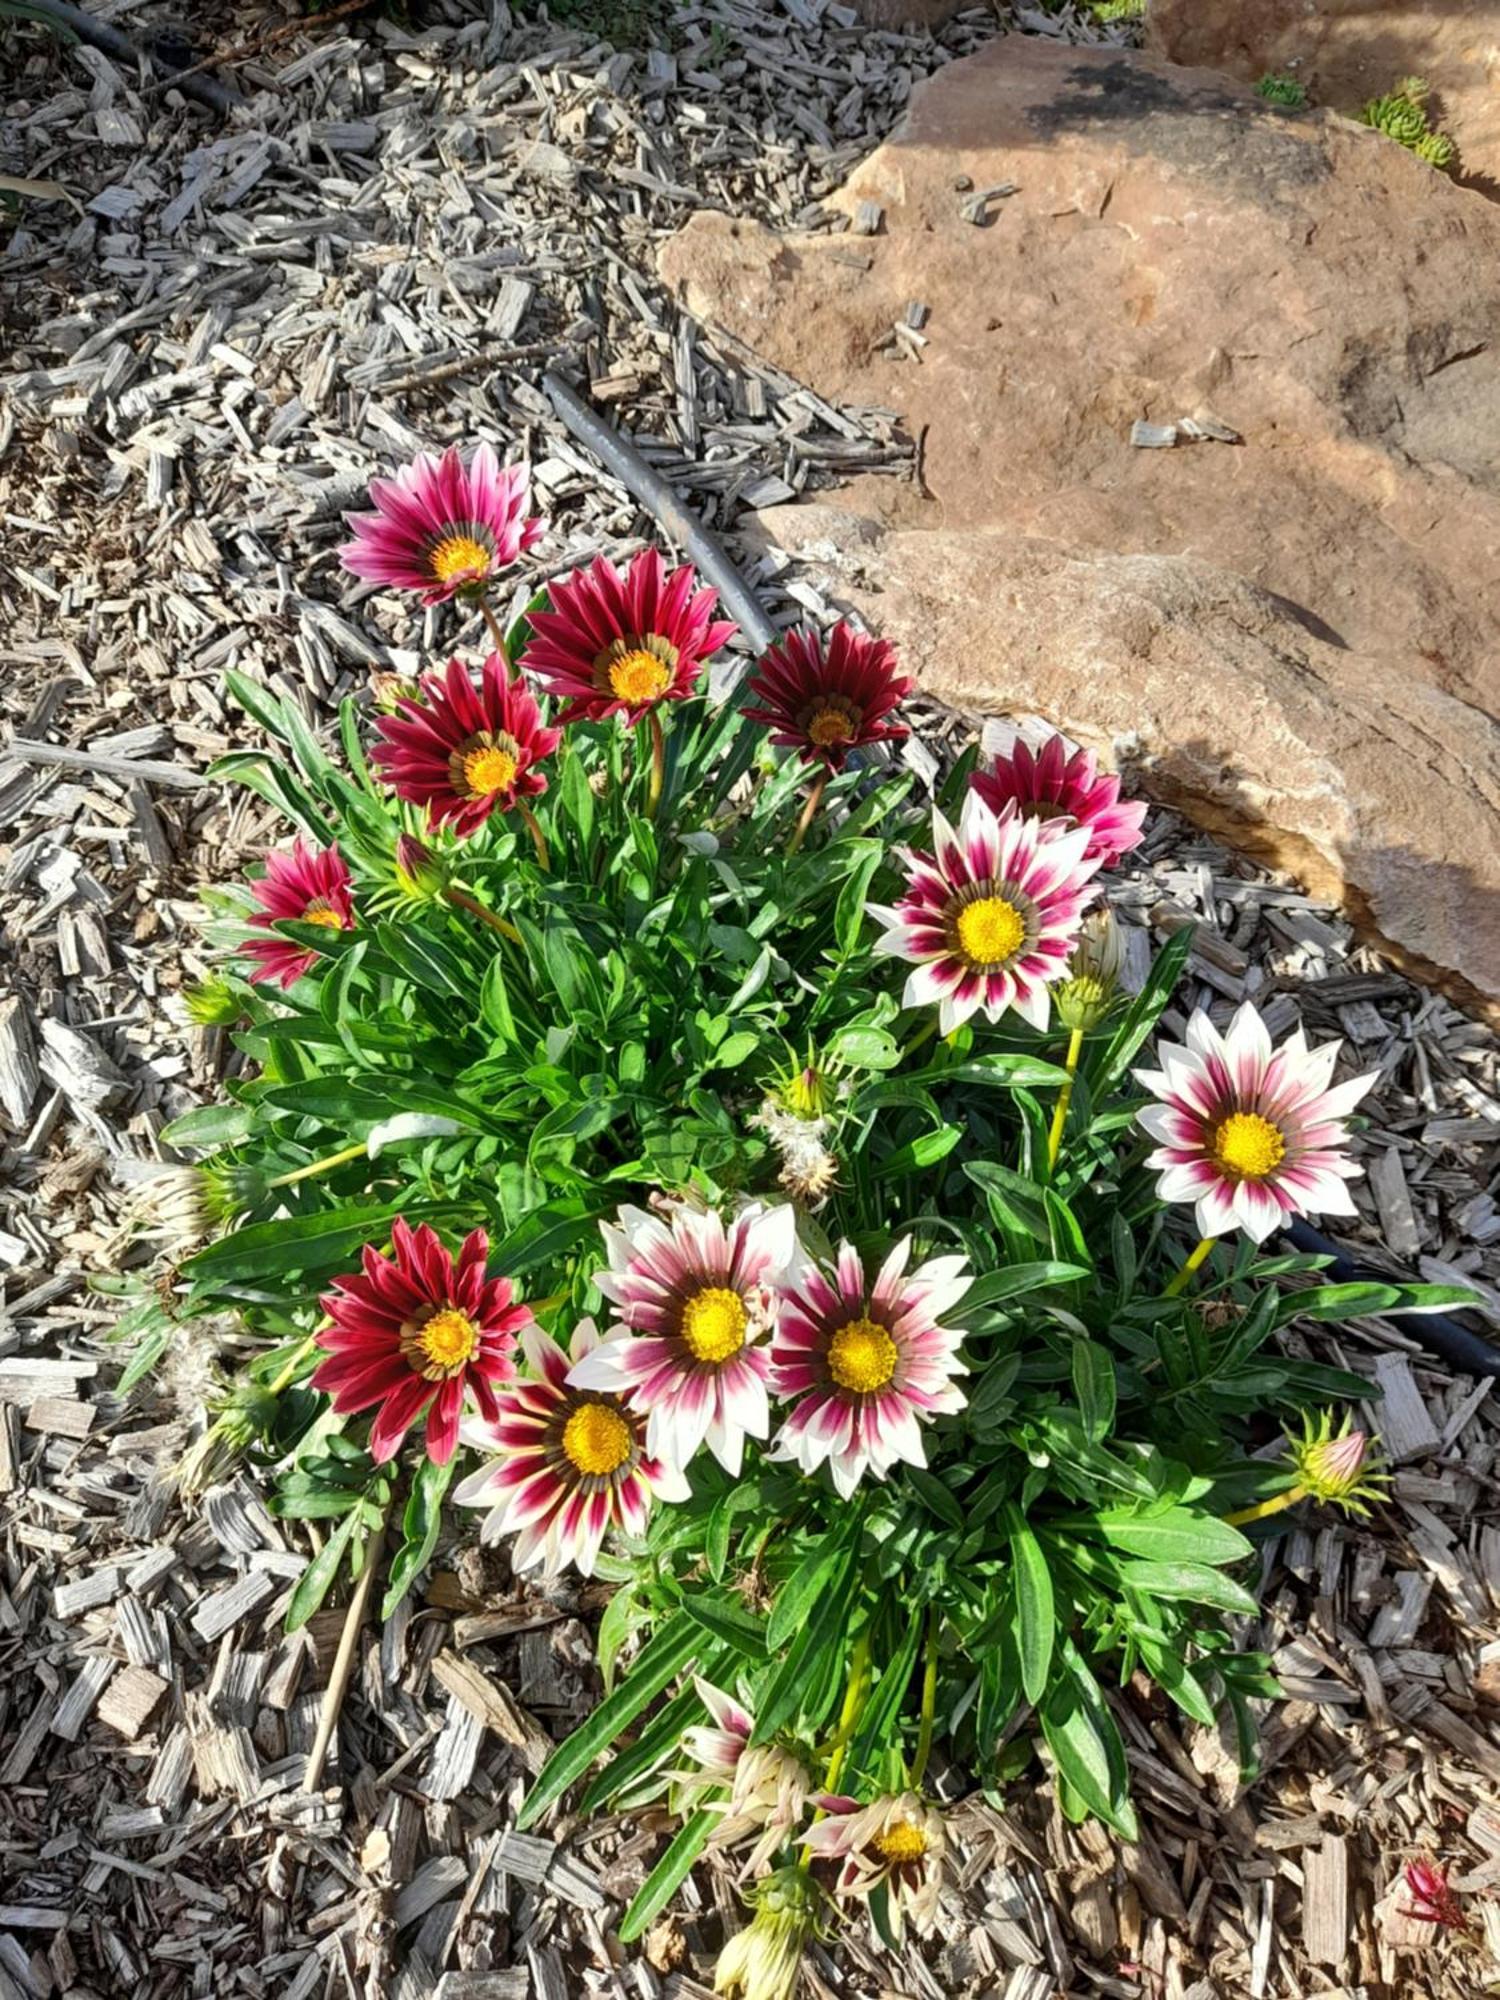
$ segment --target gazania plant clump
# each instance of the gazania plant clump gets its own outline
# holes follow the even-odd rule
[[[169,1216],[152,1224],[168,1264],[133,1280],[127,1389],[202,1323],[234,1324],[237,1367],[194,1455],[194,1484],[250,1453],[283,1519],[318,1523],[318,1550],[289,1597],[293,1626],[378,1558],[385,1616],[460,1536],[502,1548],[519,1577],[591,1576],[614,1586],[597,1640],[607,1697],[534,1782],[525,1824],[575,1791],[580,1812],[665,1801],[678,1821],[619,1926],[627,1942],[651,1924],[706,1849],[735,1869],[750,1916],[720,1957],[718,1991],[785,1996],[807,1942],[859,1911],[887,1938],[939,1926],[954,1797],[1032,1771],[1069,1815],[1135,1834],[1128,1761],[1155,1693],[1205,1729],[1230,1720],[1248,1771],[1272,1677],[1254,1645],[1254,1523],[1291,1504],[1378,1507],[1383,1477],[1367,1434],[1325,1408],[1369,1387],[1283,1353],[1274,1336],[1289,1319],[1440,1305],[1458,1295],[1432,1287],[1320,1284],[1320,1262],[1275,1241],[1289,1216],[1348,1212],[1364,1077],[1341,1078],[1337,1048],[1273,1043],[1252,1007],[1212,1020],[1180,993],[1190,939],[1176,935],[1132,994],[1107,901],[1145,814],[1091,758],[1053,738],[982,770],[970,752],[926,799],[898,755],[908,683],[888,646],[848,626],[787,634],[715,702],[707,669],[735,637],[701,578],[655,551],[575,571],[530,597],[519,570],[538,535],[522,474],[481,445],[377,480],[343,559],[357,577],[446,607],[443,656],[345,708],[331,745],[259,682],[227,677],[263,742],[218,767],[280,811],[288,833],[243,887],[206,890],[219,962],[187,1004],[240,1051],[226,1101],[178,1120]]]

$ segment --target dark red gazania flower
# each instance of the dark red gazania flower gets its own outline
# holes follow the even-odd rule
[[[911,678],[897,673],[895,653],[889,643],[861,633],[843,620],[825,637],[815,630],[792,630],[764,654],[747,686],[757,705],[744,707],[744,715],[768,725],[773,743],[796,749],[806,763],[824,763],[834,774],[843,768],[850,750],[882,739],[901,740],[910,733],[903,725],[885,720],[914,686]]]
[[[518,800],[546,792],[548,779],[535,767],[556,749],[561,731],[542,725],[538,703],[519,677],[511,681],[501,655],[493,652],[485,661],[477,690],[462,662],[451,659],[444,676],[423,676],[421,703],[402,699],[398,715],[376,719],[385,741],[374,748],[373,759],[386,783],[403,799],[426,807],[432,825],[450,824],[459,836],[472,835],[495,811],[509,811]]]
[[[681,699],[694,693],[706,659],[736,632],[732,622],[713,618],[718,596],[711,588],[699,589],[696,573],[689,565],[668,572],[658,551],[639,552],[623,575],[603,556],[565,581],[549,585],[549,610],[530,614],[531,635],[522,662],[551,694],[567,701],[558,720],[601,719],[618,714],[635,724],[661,701]]]
[[[469,1392],[484,1420],[493,1424],[499,1412],[493,1386],[514,1379],[516,1337],[533,1323],[529,1309],[514,1302],[511,1280],[486,1278],[488,1238],[482,1228],[471,1232],[454,1258],[427,1224],[413,1230],[402,1217],[393,1223],[390,1257],[367,1245],[362,1254],[363,1272],[339,1277],[320,1303],[333,1324],[317,1336],[327,1356],[312,1374],[312,1386],[328,1393],[341,1414],[375,1409],[369,1449],[377,1464],[391,1459],[414,1424],[425,1414],[426,1455],[436,1464],[447,1463],[456,1448],[461,1410]]]
[[[272,851],[265,856],[265,877],[250,884],[252,896],[260,908],[246,919],[250,925],[269,929],[280,921],[295,920],[336,929],[352,928],[355,920],[349,871],[335,845],[313,849],[297,838],[288,853]],[[242,956],[255,962],[247,977],[253,983],[276,981],[287,990],[318,961],[318,953],[274,933],[268,939],[248,941],[239,948]]]

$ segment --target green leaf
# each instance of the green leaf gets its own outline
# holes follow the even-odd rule
[[[444,1211],[437,1204],[395,1203],[346,1206],[253,1224],[211,1244],[184,1261],[180,1269],[192,1282],[216,1284],[282,1275],[288,1272],[322,1273],[355,1254],[367,1243],[382,1244],[388,1235],[390,1222],[401,1212],[413,1223]]]
[[[835,1533],[826,1536],[811,1552],[778,1592],[764,1632],[764,1644],[771,1652],[778,1652],[791,1636],[803,1627],[813,1608],[847,1558],[847,1542],[843,1536]]]
[[[1070,1640],[1063,1646],[1062,1671],[1056,1676],[1040,1714],[1044,1736],[1061,1774],[1085,1806],[1129,1841],[1138,1839],[1138,1826],[1129,1799],[1126,1759],[1117,1728],[1095,1680]]]
[[[414,1475],[403,1515],[403,1541],[392,1561],[381,1617],[389,1619],[433,1554],[441,1527],[443,1502],[457,1465],[456,1456],[440,1466],[424,1455]]]
[[[1153,1515],[1127,1516],[1116,1511],[1095,1516],[1101,1533],[1111,1545],[1137,1557],[1160,1562],[1184,1562],[1226,1565],[1242,1561],[1252,1553],[1252,1546],[1239,1531],[1216,1517],[1184,1507],[1174,1507]]]
[[[1006,1505],[1005,1515],[1013,1565],[1012,1580],[1016,1613],[1016,1633],[1023,1689],[1028,1701],[1035,1706],[1043,1699],[1050,1675],[1056,1629],[1056,1612],[1051,1571],[1042,1545],[1014,1503]]]
[[[1277,1302],[1275,1324],[1283,1325],[1297,1319],[1342,1320],[1359,1316],[1429,1311],[1471,1307],[1482,1303],[1473,1292],[1462,1286],[1436,1285],[1400,1285],[1363,1281],[1315,1287],[1283,1293]]]
[[[360,1517],[356,1503],[307,1567],[292,1593],[284,1625],[288,1632],[295,1632],[318,1610],[335,1582]]]
[[[1063,1285],[1091,1275],[1085,1266],[1052,1260],[1040,1260],[1009,1265],[981,1275],[973,1283],[957,1310],[970,1311],[1051,1286]]]
[[[1134,1561],[1120,1565],[1120,1579],[1123,1586],[1155,1598],[1186,1601],[1207,1606],[1235,1615],[1255,1616],[1259,1608],[1256,1599],[1242,1586],[1216,1568],[1197,1562]]]
[[[874,1178],[883,1179],[928,1168],[944,1159],[958,1144],[964,1135],[962,1127],[945,1124],[936,1131],[923,1134],[917,1138],[898,1147],[874,1169]]]
[[[667,1905],[705,1846],[721,1815],[702,1807],[684,1823],[633,1899],[622,1920],[618,1935],[622,1943],[630,1943],[640,1936]]]
[[[258,1124],[258,1112],[254,1105],[228,1103],[201,1107],[185,1114],[167,1125],[160,1134],[162,1142],[173,1148],[201,1148],[210,1150],[239,1144],[247,1138]]]
[[[714,1636],[753,1660],[764,1662],[767,1650],[767,1626],[737,1599],[693,1593],[684,1596],[683,1609]]]
[[[1117,1385],[1113,1358],[1101,1345],[1090,1340],[1079,1338],[1074,1341],[1071,1359],[1071,1376],[1075,1395],[1085,1430],[1092,1441],[1100,1442],[1109,1435],[1115,1420]]]
[[[947,1525],[961,1529],[966,1526],[964,1511],[951,1489],[938,1477],[924,1468],[908,1465],[903,1468],[905,1480],[919,1496],[928,1509]]]
[[[884,856],[883,843],[874,840],[857,843],[859,858],[840,889],[834,912],[834,937],[840,960],[846,959],[858,943],[869,885]]]
[[[840,1653],[844,1649],[853,1584],[852,1549],[846,1548],[841,1566],[836,1569],[764,1693],[757,1714],[754,1743],[769,1741],[805,1707],[811,1707],[809,1690],[817,1685],[820,1670],[829,1664],[823,1655]]]
[[[696,1689],[691,1685],[665,1703],[633,1742],[609,1759],[589,1783],[578,1803],[579,1814],[588,1816],[610,1800],[639,1787],[655,1773],[658,1766],[669,1760],[674,1767],[679,1761],[683,1729],[701,1719],[705,1709]]]

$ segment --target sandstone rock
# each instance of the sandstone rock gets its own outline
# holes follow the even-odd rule
[[[907,122],[837,197],[882,204],[882,235],[779,238],[753,224],[699,215],[664,250],[663,273],[688,304],[827,396],[897,409],[921,447],[921,484],[865,479],[846,491],[837,523],[809,510],[775,510],[764,530],[788,546],[826,540],[859,564],[848,586],[936,692],[959,701],[1048,714],[1080,739],[1135,751],[1161,791],[1291,861],[1321,889],[1339,887],[1396,947],[1500,996],[1500,762],[1497,571],[1500,566],[1500,212],[1390,144],[1326,114],[1289,121],[1224,79],[1121,51],[1087,51],[1011,36],[944,70],[916,94]],[[1246,440],[1133,451],[1130,427],[1208,411]],[[914,299],[928,306],[920,364],[901,357],[890,330]],[[969,222],[961,182],[977,190],[1015,186]]]
[[[1146,46],[1178,63],[1209,66],[1255,82],[1269,72],[1294,75],[1307,86],[1314,102],[1351,117],[1405,76],[1420,75],[1434,88],[1434,118],[1459,144],[1459,177],[1493,195],[1500,194],[1500,0],[1332,0],[1149,0]]]
[[[927,29],[934,29],[944,24],[959,12],[975,4],[975,0],[846,0],[862,21],[876,29],[898,29],[910,26]]]

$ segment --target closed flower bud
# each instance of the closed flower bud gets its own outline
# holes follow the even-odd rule
[[[1119,977],[1123,962],[1123,940],[1118,924],[1106,908],[1093,911],[1085,920],[1068,961],[1068,975],[1053,988],[1053,1003],[1060,1022],[1072,1031],[1091,1032],[1103,1023],[1119,998]]]
[[[446,870],[441,860],[417,838],[403,833],[397,840],[395,854],[396,885],[401,895],[409,900],[430,901],[440,898],[447,886]]]
[[[1371,1441],[1364,1431],[1352,1428],[1347,1416],[1341,1430],[1334,1435],[1332,1411],[1324,1410],[1316,1418],[1305,1416],[1303,1437],[1289,1441],[1298,1484],[1307,1495],[1356,1515],[1368,1514],[1367,1499],[1379,1499],[1388,1476],[1371,1457]]]
[[[183,1011],[194,1024],[204,1027],[230,1027],[245,1017],[244,1003],[226,980],[216,974],[182,988],[181,997]]]

